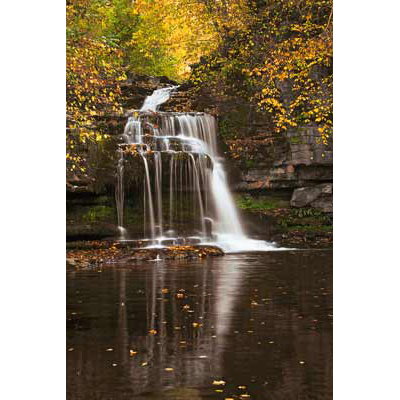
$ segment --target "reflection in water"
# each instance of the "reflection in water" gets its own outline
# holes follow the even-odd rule
[[[261,399],[331,399],[331,344],[332,340],[331,253],[312,251],[228,256],[189,263],[167,262],[149,263],[141,265],[120,265],[100,270],[81,271],[67,274],[67,399],[125,399],[158,398],[190,399],[235,397],[244,394]],[[225,385],[213,385],[212,381],[225,381]]]

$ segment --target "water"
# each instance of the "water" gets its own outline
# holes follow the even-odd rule
[[[176,90],[179,86],[170,86],[172,87],[168,87],[155,90],[152,95],[147,97],[141,109],[141,111],[157,111],[160,105],[166,102],[169,98],[172,91]]]
[[[230,253],[245,251],[265,251],[276,250],[275,245],[261,240],[250,239],[243,230],[241,222],[228,185],[222,159],[217,152],[217,127],[214,117],[205,113],[188,113],[156,112],[161,104],[168,100],[171,94],[178,87],[174,86],[156,90],[152,95],[147,97],[140,111],[128,119],[122,136],[125,143],[120,146],[117,172],[116,199],[119,226],[126,228],[123,223],[124,191],[124,175],[129,173],[138,174],[137,170],[129,172],[124,167],[125,157],[123,151],[131,151],[143,160],[145,182],[143,212],[145,217],[144,238],[150,236],[156,246],[162,246],[165,240],[177,244],[188,243],[188,237],[198,237],[202,243],[211,243]],[[191,225],[191,230],[187,233],[187,225]],[[170,205],[164,207],[168,199]]]
[[[133,265],[123,264],[95,269],[67,272],[67,400],[207,399],[245,398],[256,399],[332,399],[332,251],[288,251],[281,252],[238,254],[198,261],[172,262],[160,261]],[[246,393],[251,397],[238,397]]]

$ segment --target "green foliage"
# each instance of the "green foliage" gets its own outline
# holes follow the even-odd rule
[[[279,223],[283,228],[293,230],[315,231],[319,230],[332,231],[332,220],[331,216],[327,215],[321,211],[313,208],[308,207],[306,208],[291,208],[289,213],[279,220]]]
[[[112,218],[114,215],[114,208],[109,206],[102,205],[98,205],[90,208],[90,210],[85,213],[82,217],[82,220],[86,222],[98,222],[106,220]]]
[[[263,198],[255,199],[247,194],[242,196],[237,196],[236,201],[237,206],[242,210],[253,211],[264,211],[271,210],[279,208],[286,208],[288,205],[288,201],[281,200],[277,199],[270,199]]]
[[[297,231],[314,232],[323,231],[328,232],[332,232],[333,229],[331,225],[330,226],[326,225],[295,225],[293,226],[289,226],[288,229],[292,231]]]

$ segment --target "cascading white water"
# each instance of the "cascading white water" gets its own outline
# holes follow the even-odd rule
[[[126,144],[135,149],[143,161],[145,172],[144,206],[145,216],[145,232],[149,232],[154,245],[160,246],[167,240],[177,244],[199,242],[217,245],[226,252],[259,251],[275,250],[274,244],[248,238],[244,232],[231,194],[229,190],[222,161],[217,152],[217,129],[214,117],[204,113],[171,113],[157,112],[160,105],[168,99],[177,86],[155,90],[152,95],[147,97],[137,117],[130,117],[124,130],[123,138]],[[118,223],[122,228],[123,222],[123,166],[124,158],[122,150],[118,165],[116,194],[118,213]],[[169,192],[164,196],[166,187],[163,187],[163,171],[169,172]],[[192,232],[183,236],[179,231],[185,223],[193,225]],[[169,209],[169,218],[163,218],[163,209]],[[169,207],[163,207],[163,202],[169,200]],[[150,175],[150,160],[154,164]],[[163,161],[167,167],[163,169]]]
[[[177,86],[170,86],[172,87],[168,87],[155,90],[150,96],[146,97],[146,98],[142,107],[140,111],[157,111],[159,106],[164,103],[168,100],[172,91],[177,89],[179,87]]]

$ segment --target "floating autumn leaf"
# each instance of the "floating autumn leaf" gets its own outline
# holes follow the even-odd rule
[[[130,350],[130,356],[133,356],[137,354],[137,352],[133,350]]]
[[[214,385],[225,385],[226,383],[225,381],[221,380],[215,380],[211,383]]]
[[[153,329],[151,330],[149,330],[149,334],[154,335],[158,334],[157,333],[157,330]]]

